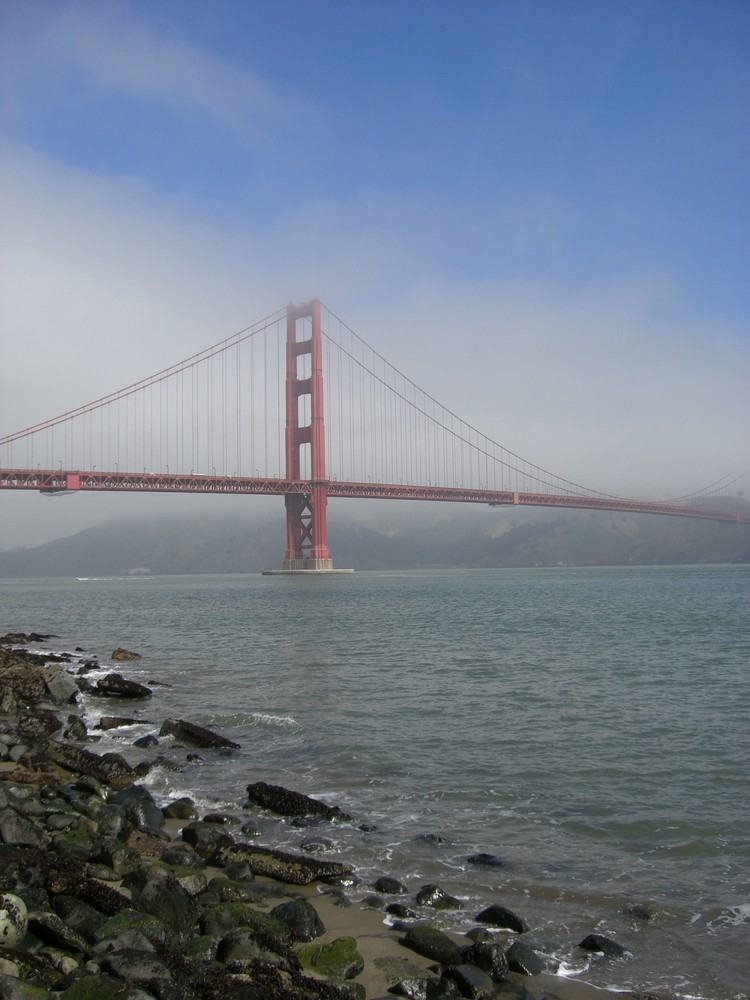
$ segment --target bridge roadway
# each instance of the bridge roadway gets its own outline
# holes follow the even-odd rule
[[[678,516],[750,524],[750,514],[733,513],[678,503],[627,499],[597,495],[554,494],[469,488],[340,481],[333,479],[325,482],[327,496],[369,499],[395,499],[486,504],[490,506],[518,505],[554,508],[576,508]],[[0,489],[38,491],[49,496],[79,491],[156,492],[268,495],[309,494],[313,485],[310,481],[275,478],[176,474],[16,469],[0,471]]]

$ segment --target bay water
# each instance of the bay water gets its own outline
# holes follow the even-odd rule
[[[215,729],[242,746],[230,754],[206,751],[177,771],[157,767],[145,780],[160,803],[187,793],[205,809],[222,809],[258,823],[260,842],[297,849],[310,834],[330,840],[330,856],[353,863],[362,881],[352,897],[364,899],[378,874],[397,876],[412,894],[429,882],[460,899],[462,908],[439,915],[446,925],[465,932],[483,907],[498,901],[524,917],[567,975],[607,988],[665,989],[677,995],[722,1000],[747,997],[750,983],[750,568],[748,566],[381,572],[316,577],[204,576],[0,581],[0,629],[54,633],[48,647],[98,654],[102,670],[112,669],[110,655],[117,645],[139,651],[143,659],[113,668],[154,688],[153,699],[124,706],[88,699],[84,708],[90,729],[102,713],[136,715],[140,724],[105,734],[97,749],[115,749],[136,763],[135,738],[158,731],[164,718],[182,718]],[[258,780],[281,784],[343,808],[353,821],[306,830],[247,806],[245,787]],[[584,954],[575,945],[590,932],[604,933],[629,949],[620,959]],[[467,860],[480,852],[495,855],[503,865],[486,867]]]

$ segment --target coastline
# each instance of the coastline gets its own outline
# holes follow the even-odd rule
[[[200,888],[192,893],[185,888],[185,905],[213,905],[211,879],[226,880],[232,850],[249,840],[248,851],[252,853],[252,833],[235,832],[242,810],[238,804],[238,816],[199,816],[186,807],[186,816],[178,820],[160,807],[161,823],[153,810],[142,814],[130,813],[126,838],[120,838],[129,859],[122,872],[113,866],[108,873],[95,837],[79,839],[53,834],[48,817],[61,815],[58,810],[45,809],[44,800],[66,801],[73,811],[85,788],[110,804],[124,788],[137,788],[145,770],[132,769],[121,757],[109,775],[101,760],[119,755],[96,756],[95,734],[88,734],[80,717],[79,689],[83,683],[75,671],[86,658],[52,664],[40,650],[32,650],[14,688],[4,659],[0,665],[0,687],[3,709],[0,730],[6,752],[0,766],[0,803],[5,813],[9,811],[37,829],[13,843],[4,830],[0,839],[6,862],[11,854],[41,848],[45,853],[74,859],[79,879],[95,878],[137,905],[141,899],[132,889],[142,881],[164,876],[164,856],[172,847],[193,848],[202,858],[201,877],[191,879],[182,872],[168,871],[169,877]],[[361,902],[353,902],[346,894],[356,874],[337,864],[335,856],[327,853],[296,858],[308,871],[320,871],[320,876],[301,882],[288,876],[292,869],[282,867],[290,856],[266,843],[261,849],[279,855],[282,868],[271,878],[258,869],[247,883],[222,887],[228,900],[254,899],[259,914],[266,914],[285,901],[299,900],[312,903],[326,929],[313,938],[317,948],[352,937],[363,967],[353,975],[321,978],[321,972],[304,965],[280,985],[269,972],[275,984],[263,996],[341,997],[385,1000],[399,983],[430,983],[434,991],[429,996],[507,996],[569,1000],[596,1000],[615,995],[636,1000],[668,1000],[668,993],[608,992],[578,980],[543,971],[527,974],[507,968],[490,985],[477,974],[474,987],[463,981],[458,994],[436,992],[439,983],[455,982],[451,968],[466,962],[436,962],[435,955],[425,955],[404,944],[408,926],[430,924],[458,949],[468,950],[475,942],[501,943],[503,953],[524,934],[481,923],[467,937],[440,930],[440,909],[420,905],[418,914],[402,920],[386,917],[385,907],[399,895],[375,890]],[[120,679],[108,695],[114,712],[126,712],[128,699],[151,696],[112,669]],[[210,827],[228,841],[221,864],[211,837],[202,845],[188,838],[187,828]],[[52,946],[39,929],[45,922],[36,912],[40,899],[30,892],[28,909],[34,913],[34,945],[39,953]],[[88,954],[67,950],[66,975],[96,963]],[[232,989],[247,985],[248,970],[239,960],[225,969]],[[200,753],[231,753],[230,741],[211,743],[210,733]],[[7,893],[18,887],[19,875],[11,886],[7,866],[0,878],[0,890]],[[166,973],[153,995],[170,999]],[[337,821],[324,816],[312,829],[323,841],[326,823]],[[198,937],[198,920],[193,929],[182,928],[183,944]],[[13,964],[4,948],[0,974],[5,977]],[[64,991],[48,989],[39,996],[65,996],[76,985],[72,982]],[[215,992],[183,993],[181,997],[213,997]],[[0,638],[0,652],[11,646],[17,653],[19,642],[6,643]],[[423,996],[418,992],[404,992],[415,987],[402,987],[401,995]],[[74,820],[70,825],[78,831],[88,826]],[[413,907],[415,901],[404,897],[404,906]],[[187,728],[180,735],[200,737]],[[174,744],[184,755],[186,745]],[[254,967],[250,981],[261,973]],[[153,749],[154,761],[161,749]],[[216,954],[208,962],[214,968]],[[89,967],[88,978],[97,974]]]

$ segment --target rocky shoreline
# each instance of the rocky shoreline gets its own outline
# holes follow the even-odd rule
[[[224,813],[199,814],[189,797],[160,807],[141,781],[155,763],[176,769],[194,752],[231,754],[238,744],[186,720],[165,720],[159,732],[135,742],[154,756],[133,767],[121,754],[95,752],[97,733],[88,732],[81,704],[83,695],[109,700],[120,709],[132,699],[150,698],[153,691],[113,670],[93,684],[86,675],[102,666],[82,650],[61,657],[42,650],[49,636],[17,633],[0,637],[0,999],[129,1000],[372,1000],[398,994],[416,1000],[494,997],[575,1000],[605,996],[604,992],[558,975],[523,918],[497,903],[476,914],[476,926],[464,937],[442,930],[439,914],[457,903],[436,885],[425,885],[411,901],[397,878],[380,878],[357,905],[348,894],[359,882],[352,866],[315,856],[325,836],[310,836],[305,854],[294,854],[261,844],[252,823]],[[255,808],[313,827],[350,820],[341,810],[299,793],[260,781],[248,786],[245,808]],[[579,946],[617,957],[623,949],[611,939],[591,934]],[[102,716],[101,730],[133,723],[129,715]],[[114,662],[140,658],[120,648],[108,658]],[[633,1000],[657,1000],[657,994],[619,994]],[[171,737],[169,754],[161,750],[163,736]]]

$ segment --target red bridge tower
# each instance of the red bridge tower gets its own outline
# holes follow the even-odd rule
[[[331,571],[333,567],[327,543],[326,511],[327,503],[327,484],[325,466],[325,435],[323,405],[323,376],[320,302],[316,299],[307,305],[287,307],[286,384],[286,479],[295,482],[301,482],[302,448],[309,447],[309,490],[285,496],[287,527],[287,542],[282,572]],[[300,401],[309,396],[310,424],[300,425]],[[312,334],[306,339],[299,339],[309,318]]]

